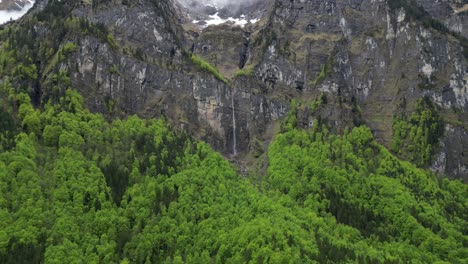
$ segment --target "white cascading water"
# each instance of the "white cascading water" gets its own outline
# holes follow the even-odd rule
[[[232,88],[231,89],[231,99],[232,117],[233,135],[233,155],[236,156],[237,154],[237,145],[236,128],[235,110],[234,97],[234,92]]]

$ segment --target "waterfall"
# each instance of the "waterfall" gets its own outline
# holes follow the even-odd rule
[[[237,154],[237,145],[236,128],[235,110],[234,99],[234,92],[232,88],[231,89],[231,99],[232,117],[233,137],[233,155],[236,156]]]

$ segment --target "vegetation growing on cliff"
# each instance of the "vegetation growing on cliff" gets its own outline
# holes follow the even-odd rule
[[[229,82],[228,81],[225,77],[221,75],[217,68],[216,68],[210,64],[205,60],[201,57],[197,55],[193,54],[191,54],[191,59],[193,63],[194,64],[202,70],[206,71],[214,76],[219,80],[226,84]]]
[[[394,119],[393,126],[394,131],[393,136],[392,150],[403,157],[420,166],[428,165],[432,160],[433,155],[443,131],[443,123],[437,112],[434,105],[426,98],[425,99],[421,99],[417,102],[416,111],[412,115],[407,118],[398,118]]]
[[[255,69],[255,65],[248,65],[243,68],[237,71],[234,75],[236,77],[252,77],[254,73]]]

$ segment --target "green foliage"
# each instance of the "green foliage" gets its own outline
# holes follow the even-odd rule
[[[438,114],[434,105],[427,99],[420,99],[417,104],[416,111],[408,118],[398,118],[394,119],[393,126],[394,133],[393,134],[392,151],[411,161],[419,166],[424,166],[429,164],[432,160],[434,152],[437,147],[439,139],[442,135],[444,126],[442,120]]]
[[[318,243],[319,250],[318,263],[388,263],[418,262],[424,259],[421,263],[462,263],[467,253],[465,228],[468,211],[466,205],[467,195],[459,195],[468,188],[464,183],[446,180],[438,180],[432,173],[421,170],[409,163],[400,161],[373,140],[372,132],[366,127],[359,127],[342,136],[330,135],[326,131],[310,132],[292,130],[278,136],[269,149],[269,159],[268,180],[271,185],[271,189],[281,193],[277,200],[288,201],[288,206],[299,212],[303,210],[309,213]],[[452,204],[450,197],[458,197]],[[449,187],[452,183],[456,188]]]
[[[223,76],[219,73],[218,69],[213,66],[206,61],[201,57],[194,54],[193,55],[192,53],[191,58],[192,63],[202,70],[206,71],[213,75],[219,80],[227,84],[228,82],[228,80]]]
[[[326,94],[322,92],[316,100],[312,103],[310,107],[310,111],[313,113],[317,111],[319,108],[327,103],[327,99]]]
[[[333,54],[329,56],[329,57],[326,64],[322,64],[321,66],[321,70],[315,80],[309,82],[312,87],[320,84],[325,80],[325,78],[333,73],[334,58],[335,58],[334,54]]]
[[[77,45],[74,43],[71,42],[67,43],[63,46],[62,51],[63,55],[66,57],[67,55],[72,53],[76,51],[77,49]]]
[[[234,76],[237,77],[249,77],[253,76],[255,68],[255,66],[253,65],[249,65],[245,67],[244,68],[237,71]]]
[[[37,79],[37,69],[35,65],[33,64],[26,66],[21,63],[20,63],[13,72],[13,75],[17,76],[20,78],[26,79],[33,80]]]
[[[143,120],[137,117],[108,122],[100,115],[91,113],[82,107],[83,99],[76,91],[67,90],[57,104],[46,104],[42,111],[33,108],[29,96],[23,93],[15,94],[7,87],[0,92],[3,107],[19,105],[18,109],[8,112],[11,119],[20,121],[8,123],[15,135],[13,147],[0,153],[0,263],[7,263],[244,263],[381,263],[434,262],[462,263],[468,253],[466,248],[467,186],[455,181],[441,180],[409,163],[400,161],[375,142],[369,129],[361,126],[339,137],[319,129],[309,132],[295,129],[297,105],[293,100],[289,117],[284,124],[285,133],[278,135],[268,150],[269,161],[268,174],[262,192],[241,177],[227,161],[204,144],[171,130],[164,120]],[[425,109],[420,109],[421,115],[426,116]]]
[[[111,33],[108,33],[106,39],[108,44],[114,49],[118,49],[119,47],[119,46],[114,37]]]
[[[119,73],[118,66],[114,64],[114,65],[111,66],[110,70],[109,70],[111,74],[117,74]]]
[[[294,98],[291,102],[290,109],[286,117],[282,120],[281,127],[281,131],[288,131],[293,129],[297,127],[298,123],[297,125],[298,104],[296,100]]]
[[[46,125],[43,132],[44,145],[46,146],[53,147],[57,147],[59,142],[59,138],[62,133],[62,127],[60,126],[58,126]]]
[[[19,108],[19,116],[22,120],[22,127],[24,131],[38,135],[41,133],[41,122],[39,116],[39,112],[33,108],[30,98],[25,94],[21,94],[17,97],[21,98],[25,98],[24,99],[20,99],[21,103],[20,107]]]
[[[327,66],[322,64],[321,66],[321,70],[316,79],[311,82],[312,87],[313,86],[317,86],[316,85],[321,83],[326,77],[329,72],[328,70],[327,72]]]
[[[5,78],[4,81],[3,86],[0,86],[0,152],[11,149],[14,145],[14,139],[17,132],[17,125],[18,121],[15,114],[13,110],[14,105],[11,104],[8,98],[15,96],[13,90],[9,83],[8,78]]]

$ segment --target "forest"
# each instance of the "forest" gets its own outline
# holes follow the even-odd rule
[[[43,109],[34,108],[28,94],[20,93],[7,81],[1,86],[0,99],[0,190],[0,263],[351,263],[466,263],[468,256],[468,187],[461,182],[441,178],[408,162],[399,160],[375,141],[370,130],[364,126],[345,131],[344,135],[334,135],[324,126],[303,130],[288,126],[274,139],[268,152],[269,164],[267,174],[261,184],[239,174],[238,169],[204,143],[199,142],[182,132],[175,132],[164,119],[143,120],[136,116],[110,121],[100,114],[91,113],[83,107],[82,97],[70,88],[57,104],[46,104]]]

